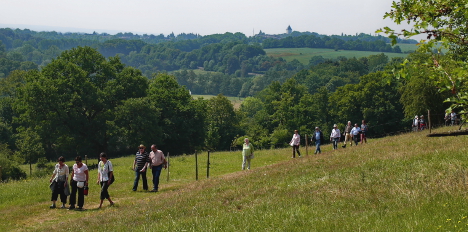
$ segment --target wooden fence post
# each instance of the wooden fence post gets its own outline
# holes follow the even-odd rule
[[[86,154],[85,157],[85,163],[88,167],[88,161],[87,163],[88,159]]]
[[[305,141],[306,147],[305,145],[306,151],[306,155],[308,155],[308,137],[306,133],[305,137]]]
[[[167,182],[169,181],[170,175],[170,162],[169,164],[170,155],[168,151],[167,156]]]
[[[195,166],[196,170],[196,180],[198,180],[198,162],[197,151],[195,151],[195,164],[196,168]]]
[[[207,178],[209,178],[209,174],[210,164],[210,151],[208,151],[207,164]]]
[[[428,119],[429,133],[431,133],[431,121],[430,110],[428,110]]]

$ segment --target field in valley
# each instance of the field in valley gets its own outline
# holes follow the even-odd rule
[[[355,57],[358,58],[363,57],[367,57],[371,55],[377,55],[383,52],[356,51],[348,50],[340,50],[316,48],[275,48],[273,49],[265,49],[267,55],[275,57],[281,57],[287,61],[291,61],[295,59],[306,65],[309,64],[309,60],[314,56],[321,56],[327,59],[335,59],[340,56],[351,58]],[[413,51],[416,49],[416,45],[412,44],[398,44],[401,48],[402,52],[409,51]],[[409,54],[403,53],[383,53],[386,55],[390,58],[397,57],[405,57]]]

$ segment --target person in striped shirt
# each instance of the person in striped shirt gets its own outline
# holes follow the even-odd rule
[[[147,191],[148,187],[146,175],[146,171],[148,166],[151,162],[151,161],[147,152],[145,151],[146,147],[142,144],[138,147],[138,151],[136,154],[135,159],[133,165],[133,169],[135,172],[135,178],[133,187],[133,191],[136,191],[137,189],[140,177],[140,174],[143,182],[143,190]]]

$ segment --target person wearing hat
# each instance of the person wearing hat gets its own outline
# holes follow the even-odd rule
[[[417,115],[416,115],[413,120],[412,127],[413,132],[417,132],[419,128],[419,119]]]
[[[334,124],[333,127],[330,137],[330,140],[333,144],[333,150],[336,150],[338,146],[339,141],[340,143],[341,134],[340,130],[337,128],[337,124]]]
[[[151,161],[147,152],[145,151],[146,147],[142,144],[140,144],[137,151],[133,165],[133,169],[135,172],[135,178],[133,188],[132,190],[136,192],[138,185],[140,177],[141,176],[143,183],[143,190],[147,191],[148,187],[146,175],[146,171],[147,167],[151,164]]]
[[[316,126],[314,134],[312,136],[311,141],[316,143],[316,149],[314,153],[314,154],[321,153],[320,145],[324,142],[324,139],[323,134],[320,130],[318,126],[317,128]]]

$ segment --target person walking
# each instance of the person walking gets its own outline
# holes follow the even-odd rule
[[[162,168],[166,169],[167,167],[167,162],[163,153],[161,150],[158,150],[156,144],[152,144],[154,145],[151,145],[151,150],[152,150],[149,155],[151,161],[151,165],[153,180],[152,178],[153,184],[153,188],[150,192],[158,192],[159,187],[159,180]]]
[[[456,114],[453,109],[450,114],[451,123],[452,127],[454,125],[456,125],[456,122],[457,116]]]
[[[365,143],[363,142],[367,143],[366,134],[368,131],[368,125],[367,125],[365,120],[362,120],[362,123],[360,128],[361,132],[361,144]]]
[[[340,142],[341,134],[340,130],[337,128],[337,124],[334,124],[333,127],[330,137],[330,140],[333,144],[333,150],[336,150],[338,147],[338,143]]]
[[[107,158],[107,157],[106,153],[102,152],[101,154],[100,152],[100,157],[101,161],[98,164],[98,169],[97,184],[100,184],[101,188],[100,199],[100,203],[99,208],[101,208],[104,200],[105,199],[109,200],[110,206],[114,205],[114,203],[111,199],[109,194],[108,191],[109,186],[112,184],[111,181],[114,173],[113,172],[113,166],[111,162]]]
[[[344,132],[345,140],[344,138],[344,143],[342,147],[345,148],[346,148],[346,145],[349,140],[350,146],[352,146],[352,138],[351,131],[353,127],[351,121],[348,121],[348,122],[345,128]]]
[[[315,130],[315,131],[311,139],[312,142],[315,142],[316,146],[316,150],[315,150],[314,154],[321,153],[320,145],[324,142],[324,139],[322,131],[318,128],[320,127],[316,127]]]
[[[356,122],[352,130],[351,131],[352,136],[356,146],[357,146],[359,142],[359,137],[361,136],[359,136],[361,132],[361,130],[357,123]]]
[[[69,168],[65,163],[65,159],[62,155],[58,158],[58,162],[55,166],[54,172],[49,181],[51,184],[52,195],[51,200],[53,202],[50,208],[56,208],[56,202],[58,198],[58,195],[60,195],[60,199],[62,203],[61,209],[62,208],[66,208],[67,195],[69,195],[68,177],[69,175]]]
[[[136,192],[138,185],[140,177],[141,176],[143,184],[143,190],[147,191],[148,189],[146,174],[146,170],[151,161],[150,161],[148,153],[145,151],[146,147],[142,144],[138,147],[139,150],[136,154],[133,165],[133,169],[135,172],[135,178],[133,188],[132,190]]]
[[[76,195],[78,192],[78,204],[76,210],[83,210],[84,202],[84,188],[88,186],[88,182],[89,178],[88,168],[86,164],[82,163],[82,159],[80,155],[75,158],[75,162],[76,162],[73,166],[73,168],[71,176],[70,185],[72,189],[70,197],[70,205],[69,210],[71,210],[75,209],[76,199]]]
[[[300,136],[298,132],[298,130],[295,130],[292,138],[290,142],[291,147],[292,145],[293,151],[293,156],[290,158],[295,158],[295,154],[297,150],[297,152],[298,156],[301,157],[299,149],[300,143]]]
[[[248,138],[245,138],[244,141],[242,153],[243,159],[242,166],[242,170],[245,170],[246,164],[247,162],[247,169],[250,170],[251,159],[253,158],[254,154],[254,148],[252,144],[250,143]]]
[[[421,115],[420,118],[419,122],[420,126],[419,127],[421,131],[425,129],[426,129],[426,123],[424,117],[424,115]]]
[[[449,113],[445,113],[444,119],[445,123],[445,126],[448,126],[450,123],[450,119],[451,121],[450,116],[450,114]]]
[[[419,129],[419,119],[417,115],[416,115],[413,120],[412,123],[412,130],[413,132],[417,132]]]

